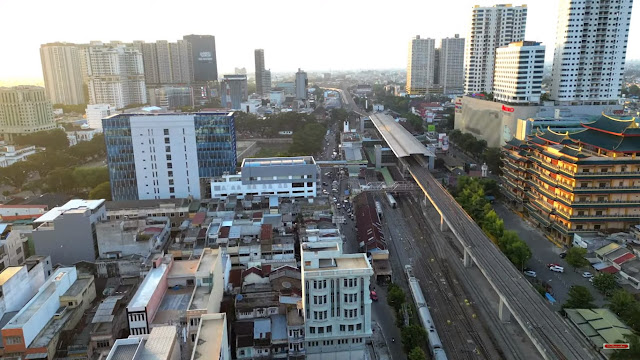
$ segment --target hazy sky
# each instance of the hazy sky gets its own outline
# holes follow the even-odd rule
[[[19,78],[37,78],[42,76],[38,46],[43,43],[61,41],[82,43],[92,40],[146,41],[165,40],[174,41],[187,34],[211,34],[216,36],[218,68],[220,74],[232,72],[235,67],[246,67],[250,73],[254,70],[253,49],[264,48],[266,67],[275,72],[295,72],[299,66],[305,70],[406,68],[408,40],[415,35],[434,38],[451,37],[457,33],[466,37],[472,6],[476,4],[490,6],[499,1],[471,0],[372,0],[368,1],[338,0],[305,1],[275,0],[270,1],[238,0],[215,1],[209,0],[114,0],[104,1],[82,0],[42,0],[22,1],[0,0],[0,36],[3,52],[0,56],[0,81]],[[540,41],[547,45],[547,61],[552,60],[558,0],[534,0],[513,5],[528,4],[526,39]],[[633,14],[627,59],[640,59],[640,39],[640,25],[634,26],[633,21],[639,15]]]

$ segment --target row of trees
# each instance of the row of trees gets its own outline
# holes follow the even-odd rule
[[[387,303],[395,310],[399,325],[397,326],[401,327],[401,334],[403,347],[408,356],[409,360],[426,359],[423,349],[426,344],[426,339],[427,335],[425,329],[419,324],[412,323],[408,326],[404,326],[402,309],[406,304],[406,296],[403,290],[398,285],[391,283],[388,287]]]
[[[11,186],[18,191],[25,190],[48,192],[59,192],[76,195],[86,195],[96,188],[109,181],[109,175],[106,167],[82,168],[77,166],[96,160],[104,158],[106,154],[104,136],[100,134],[95,136],[91,141],[81,142],[70,148],[64,131],[60,129],[51,130],[18,137],[15,142],[20,145],[35,145],[39,147],[45,147],[44,151],[32,155],[25,161],[18,162],[4,168],[0,168],[0,183]],[[96,196],[105,194],[104,190],[95,194]],[[26,183],[30,180],[38,180]]]
[[[449,133],[449,140],[452,142],[464,152],[480,161],[486,163],[492,173],[498,175],[502,174],[500,168],[502,166],[501,153],[500,148],[489,148],[486,141],[481,139],[479,140],[469,133],[463,133],[459,130],[455,129]]]
[[[460,177],[457,181],[457,185],[454,191],[454,196],[456,200],[483,230],[509,259],[515,265],[522,270],[527,261],[531,258],[532,253],[528,245],[520,238],[516,232],[509,230],[505,230],[504,222],[493,209],[486,196],[496,196],[499,190],[496,181],[489,179],[482,179],[467,177]]]

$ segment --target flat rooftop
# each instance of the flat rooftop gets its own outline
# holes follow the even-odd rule
[[[304,272],[324,271],[329,270],[345,270],[368,269],[372,269],[366,257],[366,254],[345,254],[340,256],[332,259],[335,261],[335,266],[322,266],[318,268],[304,268]]]
[[[64,296],[69,296],[74,297],[81,293],[81,292],[92,280],[92,278],[77,278],[77,279],[72,285],[63,295]]]
[[[208,314],[202,315],[196,340],[195,345],[191,359],[198,359],[204,356],[210,360],[219,359],[219,355],[221,350],[222,344],[223,333],[225,329],[225,314]]]
[[[69,211],[82,210],[94,210],[104,204],[105,200],[104,199],[98,200],[90,200],[74,199],[69,201],[65,204],[61,206],[52,209],[35,220],[33,222],[39,223],[52,221],[62,214]]]
[[[242,167],[256,167],[279,166],[293,166],[302,165],[315,164],[315,160],[310,156],[301,156],[299,157],[285,157],[263,158],[248,158],[243,160]]]
[[[127,307],[127,311],[141,311],[145,309],[158,286],[161,279],[168,270],[167,264],[162,264],[157,268],[150,270]]]
[[[138,348],[139,344],[135,343],[136,344],[129,344],[121,345],[119,344],[112,349],[110,360],[132,360]]]
[[[77,308],[73,309],[67,309],[65,313],[59,318],[53,318],[49,321],[28,346],[34,348],[47,347],[55,335],[59,334],[63,329],[74,313],[74,312],[80,310]]]
[[[3,270],[0,274],[0,286],[4,285],[7,281],[19,272],[22,268],[22,266],[10,266]]]
[[[384,114],[371,114],[370,118],[372,122],[385,141],[389,146],[398,158],[407,157],[413,155],[422,155],[432,157],[436,156],[430,151],[418,140],[395,120],[392,116]]]
[[[174,261],[171,269],[168,274],[169,278],[175,277],[194,276],[198,267],[199,259],[193,260],[178,260]]]
[[[168,289],[163,298],[152,322],[154,324],[168,324],[177,321],[186,313],[194,288],[192,285],[178,290]]]

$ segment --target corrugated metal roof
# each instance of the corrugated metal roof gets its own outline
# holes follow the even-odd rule
[[[395,120],[392,116],[384,114],[373,114],[369,117],[378,131],[397,157],[400,158],[418,154],[434,157],[435,155],[430,151],[403,127],[395,121]]]
[[[611,243],[611,244],[605,246],[595,251],[596,254],[600,256],[604,256],[604,255],[609,253],[619,248],[620,247],[619,245],[615,243]]]
[[[636,256],[632,253],[628,253],[613,260],[617,264],[621,264],[625,262],[635,258]]]

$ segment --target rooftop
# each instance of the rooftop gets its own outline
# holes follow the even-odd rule
[[[205,355],[207,359],[213,360],[218,359],[222,348],[223,334],[225,330],[225,314],[221,313],[222,314],[205,314],[201,316],[201,320],[191,359],[198,359]]]
[[[153,294],[156,290],[163,276],[168,270],[168,264],[162,264],[158,267],[150,270],[127,307],[127,311],[142,311],[147,305]]]
[[[615,314],[608,309],[565,309],[568,317],[581,332],[588,337],[591,342],[595,344],[598,348],[602,348],[603,343],[615,343],[619,340],[625,340],[624,335],[633,333],[625,324],[624,325]]]
[[[178,207],[188,207],[189,203],[188,199],[150,199],[148,200],[142,200],[120,201],[110,201],[106,202],[107,211],[123,210],[130,209],[142,209],[164,207],[170,209]]]
[[[398,158],[406,157],[416,154],[421,154],[426,156],[435,157],[435,155],[431,152],[418,140],[399,124],[395,120],[392,116],[384,114],[372,114],[370,116],[371,120],[380,133],[383,138]]]
[[[315,160],[310,156],[301,156],[299,157],[285,157],[263,158],[247,158],[243,160],[242,167],[255,167],[278,166],[293,166],[302,165],[315,164]]]
[[[81,293],[84,288],[91,282],[93,281],[93,278],[78,278],[72,285],[63,295],[64,296],[74,297]]]
[[[287,312],[287,325],[292,326],[300,326],[304,325],[304,318],[299,312],[296,308],[290,308]]]
[[[110,354],[110,360],[132,360],[138,348],[139,343],[127,344],[121,345],[116,343],[113,348]]]
[[[22,269],[22,266],[12,266],[8,267],[0,273],[0,286],[4,285],[5,283]]]
[[[62,206],[56,207],[52,209],[38,218],[33,222],[40,223],[52,221],[62,214],[69,211],[80,210],[94,210],[104,204],[105,200],[104,199],[98,200],[87,200],[75,199],[69,201]]]
[[[92,320],[92,323],[98,323],[109,322],[113,321],[114,317],[113,312],[118,301],[122,299],[125,296],[119,295],[117,296],[109,296],[100,303]]]
[[[199,260],[195,259],[196,260],[178,260],[174,261],[171,269],[168,274],[169,278],[176,277],[190,276],[194,276],[198,268]]]

